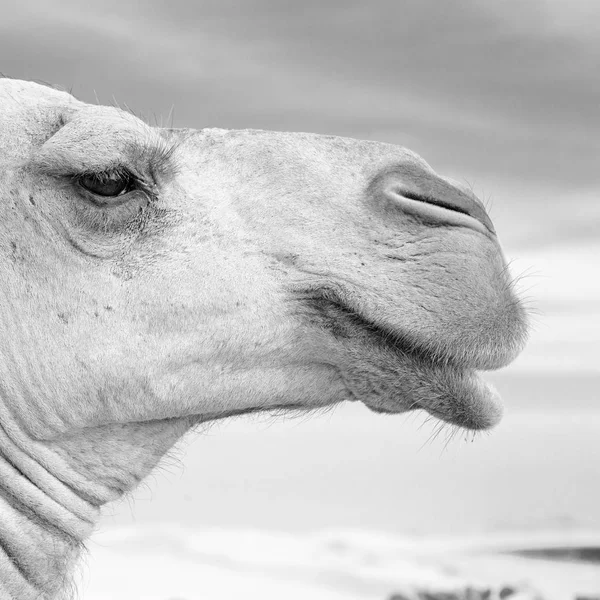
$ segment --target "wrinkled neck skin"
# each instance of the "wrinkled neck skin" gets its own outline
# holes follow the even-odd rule
[[[6,408],[0,408],[0,600],[67,600],[74,597],[73,573],[76,562],[98,519],[102,505],[118,498],[131,489],[154,467],[161,457],[189,428],[190,422],[183,419],[121,425],[108,425],[80,431],[68,437],[50,441],[31,440],[12,420]]]

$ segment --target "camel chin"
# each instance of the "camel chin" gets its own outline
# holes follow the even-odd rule
[[[475,369],[490,365],[488,356],[477,356],[466,364],[457,362],[453,355],[439,356],[425,347],[409,345],[385,335],[374,335],[375,329],[371,329],[368,338],[378,338],[372,350],[380,354],[380,365],[387,365],[387,369],[397,373],[397,379],[389,381],[389,390],[375,398],[367,397],[362,401],[375,412],[402,413],[408,410],[424,410],[437,419],[468,430],[488,429],[497,425],[503,417],[503,405],[500,395],[484,378],[483,374]],[[512,361],[514,351],[497,356],[491,364],[493,369]]]
[[[387,369],[398,374],[396,379],[388,378],[385,393],[369,394],[357,398],[375,413],[398,414],[413,410],[423,410],[439,420],[469,430],[479,430],[492,428],[501,421],[503,413],[503,405],[500,395],[483,377],[481,373],[476,370],[433,360],[429,357],[414,353],[408,350],[395,347],[391,350],[382,353],[380,366],[387,363]]]

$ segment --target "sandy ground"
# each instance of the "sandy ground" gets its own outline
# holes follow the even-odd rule
[[[493,600],[504,586],[510,586],[522,592],[513,599],[573,600],[578,596],[600,597],[600,563],[525,558],[505,552],[520,549],[542,549],[548,547],[600,547],[600,533],[540,534],[517,534],[483,538],[411,539],[365,532],[335,532],[304,535],[245,530],[224,530],[189,531],[175,525],[164,524],[153,527],[128,527],[97,534],[89,545],[90,552],[79,580],[84,600],[222,600],[234,598],[304,600],[388,600],[395,594],[403,594],[406,599],[418,598],[417,591],[454,594],[431,598],[467,598],[465,590],[492,590]]]

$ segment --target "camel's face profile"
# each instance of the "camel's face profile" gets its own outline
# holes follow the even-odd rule
[[[214,130],[188,131],[151,128],[125,111],[83,104],[67,94],[35,84],[4,79],[0,81],[0,533],[0,597],[26,599],[58,597],[80,544],[90,533],[101,505],[135,486],[193,423],[261,409],[319,407],[345,400],[359,400],[378,412],[401,412],[418,407],[446,421],[476,430],[494,425],[501,413],[495,393],[479,380],[474,370],[500,367],[514,358],[523,344],[526,328],[524,313],[513,292],[493,226],[476,197],[439,176],[414,153],[391,145],[304,134]]]
[[[476,369],[499,368],[514,358],[522,346],[526,329],[524,313],[514,294],[492,223],[474,194],[438,176],[418,155],[397,146],[324,136],[253,131],[157,129],[118,109],[83,104],[64,93],[37,84],[0,80],[0,152],[2,313],[1,380],[10,393],[12,413],[31,436],[44,440],[101,424],[139,422],[174,417],[208,420],[247,411],[279,407],[317,407],[344,400],[359,400],[377,411],[400,412],[419,407],[449,422],[476,429],[494,425],[501,413],[495,394],[474,374]]]

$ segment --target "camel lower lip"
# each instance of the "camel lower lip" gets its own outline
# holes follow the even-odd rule
[[[415,409],[422,409],[438,419],[471,430],[479,430],[493,427],[500,421],[503,412],[501,400],[497,392],[483,380],[475,370],[458,364],[450,357],[437,357],[425,346],[409,342],[406,338],[373,322],[341,302],[328,299],[319,307],[333,326],[333,333],[337,337],[349,340],[369,350],[376,364],[385,365],[387,371],[397,372],[396,385],[392,384],[387,394],[361,399],[367,406],[376,412],[389,413],[400,413]]]
[[[408,393],[402,398],[391,398],[376,406],[366,403],[370,408],[390,413],[399,413],[420,408],[439,420],[470,430],[482,430],[492,428],[500,422],[503,414],[503,406],[499,395],[494,388],[484,381],[477,371],[437,363],[420,354],[401,351],[398,357],[402,364],[403,388],[408,388]]]
[[[503,406],[499,395],[495,389],[484,381],[476,371],[454,371],[450,370],[442,371],[438,369],[429,379],[429,385],[433,385],[436,389],[436,393],[431,396],[428,402],[422,403],[418,406],[433,416],[449,423],[471,430],[479,430],[491,428],[499,423],[503,415]]]

